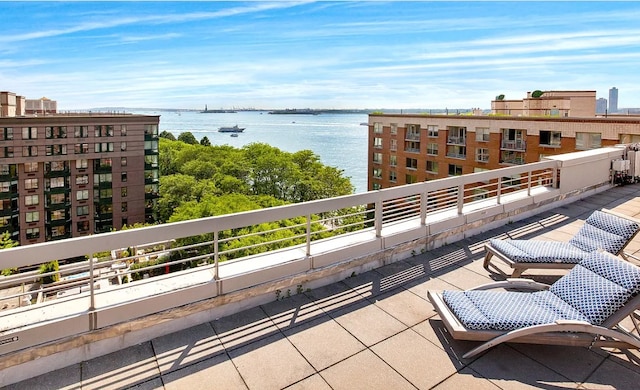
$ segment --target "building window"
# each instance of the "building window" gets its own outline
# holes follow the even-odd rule
[[[376,163],[382,163],[382,153],[373,153],[373,162]]]
[[[49,180],[49,188],[62,188],[66,187],[65,178],[66,177],[53,177],[55,178],[46,179]]]
[[[46,148],[46,154],[47,156],[56,155],[66,155],[67,153],[67,145],[47,145]]]
[[[428,143],[427,146],[427,154],[430,155],[438,155],[438,144],[436,143]]]
[[[466,157],[466,146],[454,145],[448,145],[447,148],[447,156],[450,157],[454,158],[465,159]]]
[[[127,157],[121,157],[121,166],[127,166]]]
[[[382,177],[382,169],[380,168],[374,168],[373,171],[373,177],[376,179],[381,179]]]
[[[86,175],[77,175],[76,178],[76,184],[79,185],[84,185],[88,184],[88,180],[89,176],[85,174]]]
[[[127,180],[127,172],[121,172],[121,182],[126,182]]]
[[[390,159],[389,164],[391,166],[397,166],[397,155],[390,155]]]
[[[74,150],[75,154],[85,154],[89,152],[89,144],[87,143],[78,143],[74,145]]]
[[[99,125],[94,127],[95,135],[95,137],[112,137],[114,134],[114,126],[112,125]]]
[[[108,158],[102,158],[98,160],[99,167],[102,168],[112,167],[112,159]]]
[[[406,126],[406,130],[405,139],[408,140],[419,141],[420,139],[420,126],[416,124],[407,124]]]
[[[500,162],[506,164],[511,164],[520,165],[525,163],[524,152],[511,151],[507,150],[503,150],[502,152],[501,150],[501,158]]]
[[[35,127],[23,127],[22,130],[22,139],[37,139],[37,128]]]
[[[37,178],[33,178],[29,179],[25,179],[24,183],[25,187],[25,189],[30,190],[34,189],[38,189],[39,184]]]
[[[46,127],[45,128],[45,137],[49,139],[56,138],[66,138],[67,136],[67,130],[66,126],[48,126]]]
[[[99,174],[94,174],[94,186],[97,186],[101,184],[112,183],[112,174],[110,173],[103,173]]]
[[[89,190],[80,190],[76,191],[76,200],[80,201],[83,200],[88,200],[89,198]]]
[[[121,187],[121,197],[127,197],[127,187]]]
[[[389,181],[395,183],[397,180],[397,173],[394,171],[390,171],[389,174]]]
[[[447,143],[451,144],[460,145],[466,145],[466,127],[458,127],[452,126],[448,128]]]
[[[428,172],[437,174],[439,171],[439,167],[438,162],[432,161],[426,161],[426,171]]]
[[[66,203],[67,199],[66,198],[66,194],[62,193],[60,194],[51,194],[50,197],[50,203],[53,204],[62,204]]]
[[[39,220],[39,212],[37,211],[32,211],[34,212],[29,212],[25,213],[25,222],[27,223],[38,222]]]
[[[24,166],[25,173],[30,173],[37,172],[38,170],[38,163],[36,162],[26,162],[25,161]]]
[[[7,193],[11,191],[11,183],[9,182],[0,182],[0,192],[3,193]]]
[[[561,132],[555,131],[541,130],[540,133],[539,143],[541,147],[542,146],[559,147],[561,146]]]
[[[3,148],[3,157],[8,158],[13,158],[14,156],[13,148],[12,146],[8,146]]]
[[[88,205],[84,205],[82,206],[77,206],[76,208],[77,216],[81,216],[88,215],[89,213],[89,207]]]
[[[489,149],[485,148],[476,148],[476,161],[481,162],[488,162],[489,158]]]
[[[76,168],[79,169],[86,169],[88,166],[88,160],[86,159],[80,159],[76,160]]]
[[[379,122],[374,122],[373,126],[374,128],[374,133],[379,134],[383,133],[383,124]]]
[[[89,221],[80,221],[76,224],[78,232],[85,232],[89,231],[89,225],[90,227]]]
[[[24,197],[25,205],[26,206],[31,206],[38,205],[39,203],[39,197],[36,193],[36,195],[27,195]]]
[[[412,184],[417,182],[417,177],[416,175],[406,174],[405,177],[406,184]]]
[[[66,210],[54,210],[50,212],[50,220],[53,221],[65,220],[66,218]]]
[[[521,183],[521,177],[518,175],[514,175],[512,176],[506,177],[502,177],[501,182],[502,182],[502,186],[506,188],[519,188]]]
[[[576,145],[576,149],[581,150],[593,149],[601,147],[601,133],[587,133],[577,132],[575,139]]]
[[[412,158],[406,158],[406,168],[411,169],[417,169],[417,164],[418,166],[417,159],[413,158]]]
[[[382,142],[383,142],[382,138],[375,137],[374,140],[374,148],[381,149],[382,147]]]
[[[10,174],[10,165],[8,164],[0,164],[0,175],[4,175],[5,176]]]
[[[127,126],[123,124],[123,125],[120,126],[120,132],[121,136],[126,136],[127,134]]]
[[[63,224],[62,226],[55,226],[51,228],[51,236],[55,238],[56,237],[62,237],[66,235],[66,228]]]
[[[105,142],[101,143],[96,143],[94,146],[94,150],[96,153],[103,152],[113,152],[114,148],[114,146],[112,142]]]
[[[397,150],[397,140],[395,139],[391,139],[390,142],[390,150],[394,151]]]
[[[37,146],[33,145],[35,146],[23,146],[22,156],[25,157],[34,157],[38,155]]]
[[[128,203],[126,202],[122,202],[121,205],[121,211],[123,212],[127,212],[128,210]]]
[[[390,134],[394,135],[398,134],[397,133],[398,126],[397,123],[391,123],[390,126]]]
[[[405,141],[405,152],[419,153],[420,151],[420,142],[412,141]]]
[[[620,142],[621,144],[640,143],[640,134],[620,134],[619,136]]]
[[[158,136],[158,126],[156,125],[145,125],[145,135],[148,135],[154,137]]]
[[[33,228],[28,228],[25,230],[27,239],[36,239],[40,237],[40,232],[39,228],[35,227]]]
[[[438,126],[436,125],[428,125],[427,128],[427,133],[428,137],[438,137]]]
[[[126,151],[127,147],[127,143],[124,141],[122,141],[121,144],[121,151]]]
[[[463,174],[462,170],[462,166],[458,165],[450,164],[448,166],[448,172],[449,176],[458,176]]]
[[[476,141],[481,142],[488,142],[490,139],[490,133],[489,128],[481,127],[477,127],[476,130]]]
[[[0,128],[0,141],[5,140],[13,140],[13,128],[11,127],[2,127],[4,128]]]
[[[525,130],[519,129],[502,129],[502,139],[501,148],[505,149],[520,150],[526,150],[525,136],[526,138]]]
[[[74,136],[77,138],[87,138],[88,136],[88,126],[74,126]]]
[[[374,184],[373,182],[372,189],[375,190],[380,190],[382,187],[380,183],[376,182]]]

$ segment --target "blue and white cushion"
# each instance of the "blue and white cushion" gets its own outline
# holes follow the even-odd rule
[[[549,290],[531,293],[521,292],[489,291],[443,291],[442,295],[444,300],[454,314],[468,329],[481,330],[496,330],[507,331],[535,325],[548,324],[560,320],[574,320],[585,321],[595,325],[600,325],[634,296],[640,293],[640,268],[608,254],[600,252],[592,252],[577,266],[551,286]]]

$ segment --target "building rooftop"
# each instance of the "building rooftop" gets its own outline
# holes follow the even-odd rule
[[[607,190],[539,214],[361,274],[353,275],[339,282],[295,294],[275,296],[271,302],[164,336],[103,356],[48,373],[7,387],[11,389],[81,389],[134,387],[148,389],[220,388],[237,389],[436,389],[586,388],[636,388],[640,380],[640,353],[597,348],[502,344],[470,359],[462,359],[462,355],[478,343],[453,341],[426,298],[427,290],[466,289],[491,281],[499,276],[489,274],[482,266],[484,242],[491,238],[519,238],[563,241],[576,232],[584,220],[593,210],[605,208],[640,219],[640,183]],[[553,282],[563,271],[534,271],[523,275],[547,283]],[[640,235],[627,248],[627,252],[636,256],[640,254]]]

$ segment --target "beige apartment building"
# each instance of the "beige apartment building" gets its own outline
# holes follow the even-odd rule
[[[155,222],[155,204],[158,197],[158,130],[159,116],[98,114],[94,113],[38,116],[0,116],[0,232],[8,231],[22,245],[105,232],[135,223]]]
[[[369,136],[368,189],[373,190],[520,164],[535,162],[546,156],[619,144],[640,142],[640,117],[620,116],[595,116],[595,91],[547,91],[537,98],[530,92],[524,100],[505,100],[500,96],[492,102],[492,114],[482,115],[476,110],[469,115],[387,114],[369,114]]]

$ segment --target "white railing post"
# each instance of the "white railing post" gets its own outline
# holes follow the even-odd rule
[[[96,258],[96,254],[92,253],[89,260],[89,286],[90,296],[89,317],[89,329],[94,331],[97,327],[97,321],[95,309],[95,302],[94,279],[94,259]]]
[[[307,213],[306,218],[306,256],[311,256],[310,250],[311,242],[311,215]]]
[[[502,177],[498,177],[497,187],[496,194],[496,198],[497,204],[501,204],[501,199],[502,181]]]
[[[381,237],[383,207],[382,205],[382,201],[379,197],[375,202],[374,209],[374,221],[375,227],[376,237]]]
[[[530,170],[528,171],[527,188],[527,196],[531,196],[532,178],[532,171]]]
[[[459,186],[458,184],[457,204],[457,212],[459,216],[463,213],[464,195],[464,184],[460,184]]]
[[[428,194],[426,190],[425,191],[421,193],[420,204],[420,222],[422,226],[426,225],[427,204],[428,198]]]
[[[215,230],[217,231],[214,231],[214,243],[213,241],[214,249],[214,280],[219,280],[219,231]]]

